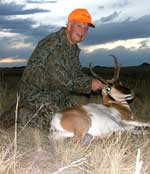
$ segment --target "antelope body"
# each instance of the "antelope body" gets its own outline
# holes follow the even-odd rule
[[[146,127],[150,128],[150,123],[145,123],[139,122],[134,120],[134,116],[128,103],[128,101],[134,99],[134,92],[129,89],[123,86],[119,80],[119,75],[120,67],[118,64],[116,57],[112,55],[114,59],[116,67],[115,69],[114,78],[111,80],[105,80],[98,76],[91,70],[91,72],[94,76],[105,84],[105,86],[102,90],[103,104],[98,104],[90,103],[86,105],[76,106],[71,107],[67,108],[61,113],[56,113],[51,122],[51,127],[52,135],[54,139],[58,139],[70,137],[77,137],[81,140],[83,144],[87,144],[92,139],[95,137],[102,137],[110,135],[114,132],[121,131],[127,131],[133,129],[137,127]]]

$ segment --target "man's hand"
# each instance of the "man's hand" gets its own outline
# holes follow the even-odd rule
[[[92,82],[92,90],[95,91],[103,88],[104,86],[104,84],[100,81],[96,79],[93,79]]]

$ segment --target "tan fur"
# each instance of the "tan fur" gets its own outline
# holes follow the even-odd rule
[[[66,109],[62,112],[62,115],[61,124],[64,129],[68,131],[74,132],[75,135],[81,139],[85,134],[88,130],[91,125],[91,121],[89,115],[88,117],[88,113],[81,107],[83,106],[73,106],[75,107],[71,107]]]
[[[112,102],[109,107],[112,107],[117,109],[121,114],[121,119],[124,120],[133,120],[133,114],[131,110],[129,110],[129,108],[123,106],[119,103],[115,102],[117,103],[113,102]]]
[[[130,108],[127,107],[122,105],[121,103],[111,100],[109,96],[105,95],[107,96],[103,96],[103,104],[108,107],[112,107],[117,109],[121,114],[121,119],[124,120],[133,120],[134,116],[133,117],[133,113],[130,109]]]

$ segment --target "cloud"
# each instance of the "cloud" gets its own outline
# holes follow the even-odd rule
[[[121,1],[117,1],[113,3],[113,7],[119,7],[117,8],[122,7],[120,8],[127,6],[129,4],[129,0],[119,0]]]
[[[122,66],[126,66],[139,65],[143,63],[144,62],[150,63],[150,59],[149,48],[135,50],[131,51],[128,49],[122,46],[120,46],[110,50],[106,49],[99,49],[89,54],[85,54],[82,50],[81,55],[81,62],[82,66],[89,66],[89,62],[90,64],[92,61],[93,66],[97,65],[102,66],[113,66],[113,61],[111,57],[108,55],[113,54],[117,56],[119,62]]]
[[[114,12],[110,15],[106,17],[102,17],[101,20],[101,22],[107,22],[111,21],[115,18],[119,16],[119,13],[115,11],[116,12]]]
[[[30,13],[30,11],[24,11],[24,5],[18,5],[14,3],[4,4],[0,3],[0,33],[1,31],[0,40],[1,45],[0,50],[0,60],[3,58],[11,57],[15,58],[14,61],[17,58],[21,59],[25,59],[29,58],[30,55],[39,40],[46,36],[49,32],[54,30],[56,26],[46,25],[37,25],[37,23],[30,18],[21,18],[19,17],[17,18],[9,16],[4,16],[9,14],[12,15],[17,14]],[[16,62],[12,62],[12,67],[18,63],[18,65],[24,64],[24,62]],[[2,62],[1,61],[0,66],[5,66],[11,63],[6,62]],[[35,8],[35,10],[31,9],[33,13],[37,10]],[[3,13],[5,10],[10,12],[7,12]],[[2,8],[3,12],[1,10]]]
[[[104,8],[104,6],[98,6],[98,10],[103,10]]]
[[[9,57],[10,58],[2,58],[0,59],[0,63],[8,63],[21,62],[26,62],[26,59],[17,59]]]
[[[0,2],[0,15],[8,16],[9,15],[25,15],[38,13],[49,12],[49,10],[45,10],[37,8],[25,9],[25,5],[19,4],[13,3],[15,2],[8,3],[4,3]]]
[[[54,0],[53,2],[53,0],[49,1],[42,1],[44,0],[40,1],[30,0],[27,0],[26,3],[32,3],[36,4],[47,3],[56,3],[58,2]]]
[[[29,39],[28,41],[28,37],[24,37],[18,34],[13,34],[15,35],[9,34],[11,35],[7,34],[2,37],[0,37],[0,44],[1,42],[0,51],[0,60],[2,60],[2,59],[10,57],[15,58],[25,58],[27,59],[30,55],[34,47],[34,45],[32,41],[31,43]]]
[[[150,37],[150,15],[146,15],[136,20],[132,21],[129,20],[121,22],[115,22],[98,24],[95,29],[90,29],[86,39],[85,40],[82,44],[83,45],[91,45],[103,43],[111,42],[119,40],[131,39],[138,38],[146,38]]]
[[[0,51],[0,59],[3,58],[11,57],[18,58],[24,58],[28,59],[37,43],[37,42],[47,35],[50,31],[48,30],[53,30],[53,28],[50,29],[50,26],[41,26],[34,28],[30,25],[25,26],[21,28],[16,24],[13,29],[11,25],[9,26],[11,27],[7,26],[9,32],[0,32],[0,44],[1,42]],[[27,22],[26,21],[26,20],[22,23],[22,22],[18,24],[22,25]],[[1,64],[0,65],[0,66],[5,65],[7,64],[5,63]],[[14,34],[12,33],[13,31],[14,33]],[[20,65],[20,64],[21,63],[17,64]],[[13,63],[12,66],[14,65]],[[7,24],[8,26],[8,23]]]
[[[13,67],[11,66],[16,67],[21,66],[25,66],[27,62],[27,59],[22,59],[24,58],[21,59],[20,57],[20,59],[8,57],[9,58],[1,58],[0,61],[0,67]]]
[[[119,40],[112,42],[107,42],[107,43],[88,46],[84,46],[83,49],[85,53],[90,53],[98,49],[106,49],[110,50],[115,48],[119,46],[122,46],[126,48],[131,50],[132,51],[136,49],[139,49],[150,48],[150,38],[137,38],[135,39],[129,39],[123,40]]]
[[[14,19],[3,17],[0,16],[0,24],[1,22],[0,29],[2,30],[6,30],[13,33],[17,33],[22,35],[29,36],[34,40],[32,41],[40,39],[41,38],[45,35],[49,33],[49,31],[54,29],[56,27],[54,26],[46,25],[36,26],[36,22],[30,19]],[[34,38],[35,36],[35,40]]]
[[[145,40],[140,43],[142,45],[140,47],[141,49],[146,48],[150,48],[150,44],[148,40]]]

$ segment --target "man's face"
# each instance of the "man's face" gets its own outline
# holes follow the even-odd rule
[[[83,22],[72,21],[68,23],[68,27],[66,28],[68,28],[68,32],[70,41],[74,44],[78,43],[84,40],[88,31],[88,24],[84,22]]]

